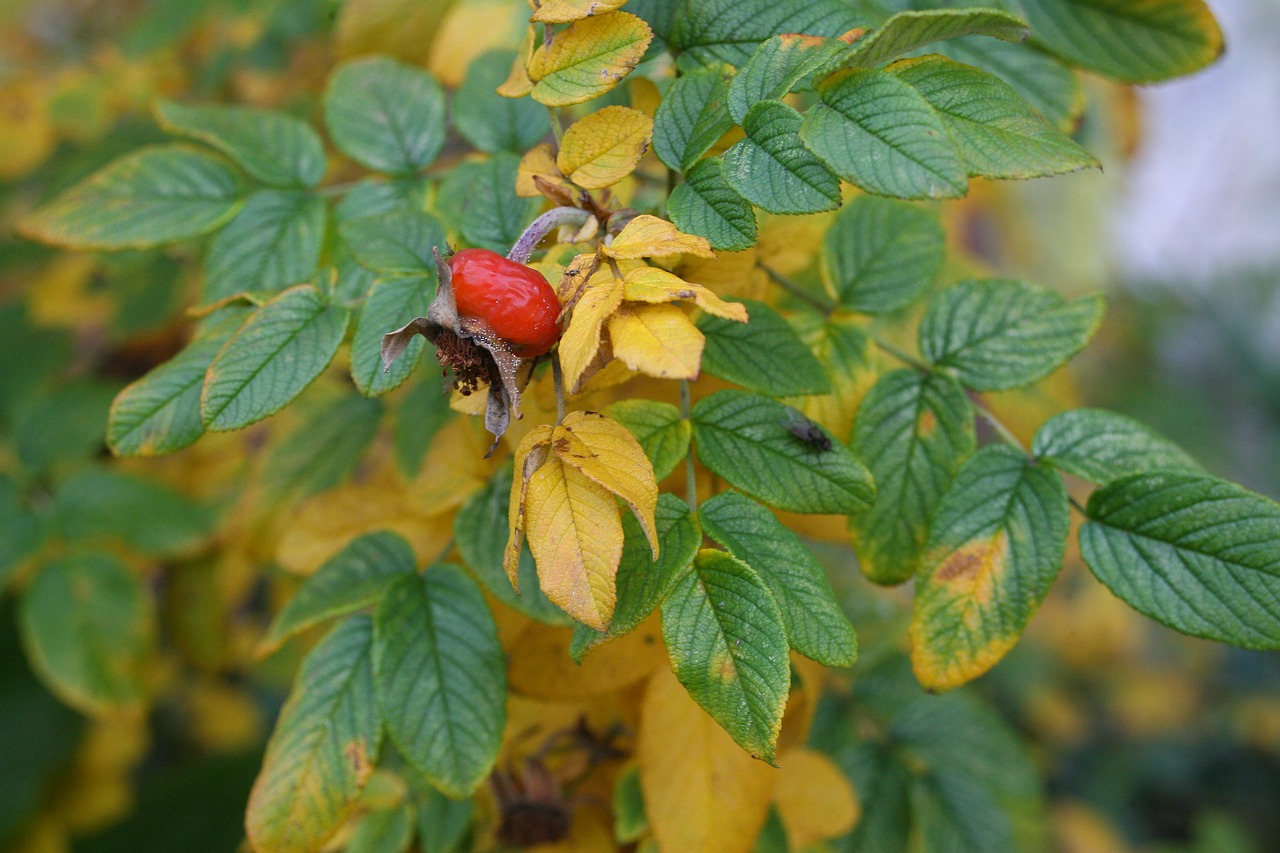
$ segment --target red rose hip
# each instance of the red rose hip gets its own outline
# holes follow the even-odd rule
[[[547,353],[560,337],[561,329],[557,323],[560,307],[554,290],[540,272],[488,250],[473,248],[457,252],[449,259],[454,295],[459,316],[484,320],[493,332],[509,344],[517,356],[530,357]]]

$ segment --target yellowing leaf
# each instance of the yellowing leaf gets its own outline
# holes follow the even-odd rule
[[[648,375],[668,379],[697,379],[705,338],[679,307],[668,304],[624,306],[609,318],[609,332],[613,348],[613,354],[630,368]]]
[[[689,254],[706,258],[716,257],[708,242],[704,237],[682,233],[670,222],[648,214],[642,214],[629,221],[606,249],[606,253],[616,259],[638,259],[648,257],[669,257],[682,254]]]
[[[552,432],[551,426],[544,425],[535,428],[526,435],[517,448],[514,457],[514,472],[509,507],[509,536],[503,559],[504,568],[513,587],[518,590],[518,571],[525,520],[525,499],[531,475],[539,468],[546,457]]]
[[[696,704],[668,669],[662,666],[652,676],[643,701],[637,747],[641,784],[653,833],[661,850],[707,853],[746,853],[751,850],[766,817],[777,771],[766,764],[751,758],[711,717]]]
[[[774,802],[787,833],[790,850],[800,850],[812,843],[836,837],[850,831],[858,819],[860,811],[851,783],[831,760],[823,754],[807,749],[797,749],[780,756],[778,760],[780,771],[777,775]]]
[[[634,171],[641,157],[649,148],[653,130],[653,119],[636,110],[616,105],[605,107],[576,122],[565,131],[556,161],[560,171],[581,188],[598,189],[612,186]]]
[[[531,18],[532,21],[546,23],[570,23],[581,19],[614,11],[624,5],[627,0],[544,0]]]
[[[577,620],[600,631],[607,630],[616,603],[616,574],[622,551],[623,533],[619,509],[611,493],[556,456],[551,456],[530,476],[525,501],[526,534],[536,562],[541,588],[548,598]]]
[[[450,88],[456,88],[463,82],[467,70],[473,60],[488,50],[509,47],[516,37],[521,19],[512,14],[511,5],[507,0],[471,0],[471,2],[454,2],[441,23],[431,48],[430,57],[427,67],[441,83]]]
[[[531,623],[508,648],[508,678],[511,689],[523,695],[559,702],[613,692],[646,678],[656,667],[665,663],[665,651],[662,644],[660,623],[656,615],[633,632],[612,642],[603,644],[584,657],[581,664],[575,663],[568,653],[573,629]]]
[[[566,106],[585,102],[609,91],[633,69],[643,56],[652,38],[652,31],[643,20],[626,12],[612,12],[577,21],[553,36],[550,43],[537,48],[528,66],[528,75],[535,83],[531,94],[534,99],[549,106]]]
[[[533,88],[533,82],[529,77],[527,69],[532,55],[535,34],[533,26],[528,26],[518,48],[507,80],[497,88],[496,92],[500,95],[510,98],[518,98],[529,94]]]
[[[571,412],[553,432],[552,447],[561,459],[626,502],[635,514],[649,540],[654,559],[658,559],[659,549],[655,518],[658,490],[652,465],[632,433],[616,421],[596,412]]]
[[[559,352],[566,388],[575,393],[579,389],[600,347],[602,326],[605,320],[620,307],[623,297],[622,282],[615,277],[607,266],[591,276],[581,296],[573,308],[568,325],[559,343]]]
[[[438,30],[451,4],[439,3],[424,3],[419,0],[347,0],[340,9],[334,31],[337,54],[341,58],[383,53],[413,64],[420,64],[427,60]]]
[[[50,119],[46,93],[33,82],[21,81],[0,88],[0,179],[10,180],[22,176],[43,162],[52,151],[56,142],[56,136]]]
[[[573,185],[568,182],[557,166],[554,150],[551,144],[543,142],[524,154],[517,169],[516,192],[518,196],[526,198],[538,197],[544,195],[534,180],[535,176],[571,194],[575,191]]]
[[[744,323],[748,321],[747,309],[743,304],[726,302],[702,285],[688,282],[671,273],[656,267],[644,266],[628,272],[624,280],[624,298],[628,301],[651,303],[665,303],[683,299],[692,299],[697,306],[709,314],[726,319]]]

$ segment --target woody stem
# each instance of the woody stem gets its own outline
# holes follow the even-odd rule
[[[518,263],[527,264],[538,244],[553,230],[563,225],[583,226],[591,215],[588,211],[568,206],[554,208],[542,214],[529,225],[509,251],[507,258]]]

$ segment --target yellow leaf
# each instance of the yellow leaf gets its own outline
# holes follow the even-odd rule
[[[533,26],[528,26],[526,30],[515,57],[507,80],[497,88],[496,92],[502,96],[510,98],[518,98],[528,95],[533,89],[533,82],[529,77],[527,69],[532,54],[535,35]]]
[[[338,58],[347,58],[370,54],[383,53],[413,64],[420,64],[426,61],[438,30],[452,3],[430,2],[425,4],[419,0],[348,0],[341,6],[334,29],[334,39]]]
[[[431,48],[428,68],[446,87],[455,88],[463,82],[467,70],[472,61],[488,50],[510,47],[522,25],[521,18],[513,13],[510,3],[504,0],[458,0],[444,17]]]
[[[539,468],[546,457],[552,432],[551,426],[544,425],[535,428],[526,435],[517,448],[514,457],[514,473],[509,505],[509,536],[503,559],[504,568],[513,587],[518,590],[518,568],[525,522],[525,499],[531,475]]]
[[[653,118],[662,99],[661,93],[654,82],[646,77],[640,76],[629,81],[632,107]]]
[[[685,254],[712,259],[715,255],[706,239],[702,237],[683,233],[674,224],[651,215],[642,214],[629,221],[606,249],[606,253],[617,259],[638,259],[648,257],[668,257]]]
[[[550,600],[580,622],[601,631],[607,630],[616,602],[616,574],[622,551],[623,533],[619,508],[612,494],[556,456],[549,456],[530,477],[524,501],[527,537],[536,563],[541,588]]]
[[[759,230],[759,241],[756,247],[759,263],[782,275],[798,275],[808,268],[820,254],[823,239],[835,213],[821,213],[802,216],[775,215],[763,218]]]
[[[624,5],[627,0],[544,0],[531,18],[532,21],[546,23],[571,23],[581,19],[614,11]]]
[[[623,292],[622,282],[614,276],[611,270],[605,266],[590,277],[582,294],[573,308],[568,325],[559,343],[559,353],[566,388],[573,392],[577,391],[586,376],[587,369],[595,358],[601,343],[601,331],[604,321],[618,309],[622,302]]]
[[[10,180],[22,176],[42,163],[52,151],[57,141],[50,117],[46,94],[36,82],[20,81],[0,88],[0,179]]]
[[[636,630],[614,641],[597,647],[577,665],[569,655],[572,629],[532,623],[520,634],[508,651],[508,680],[512,690],[526,696],[558,701],[583,698],[616,691],[645,678],[658,666],[665,662],[665,650],[662,643],[660,622],[656,614]]]
[[[660,667],[650,681],[642,705],[637,751],[642,790],[652,829],[660,848],[665,851],[697,851],[701,853],[749,853],[767,816],[776,770],[750,757],[715,721],[692,700],[667,667]]]
[[[649,148],[653,130],[653,120],[643,113],[627,107],[613,105],[604,107],[576,122],[564,132],[557,161],[560,172],[568,176],[577,186],[587,189],[599,189],[612,186],[634,171],[641,157]]]
[[[421,515],[430,516],[442,513],[460,506],[472,494],[485,486],[496,468],[498,461],[484,458],[491,442],[480,420],[472,418],[458,418],[443,427],[433,439],[418,475],[410,485],[409,491],[413,509]]]
[[[614,356],[632,369],[651,376],[668,379],[696,379],[700,370],[700,361],[706,338],[677,306],[666,304],[653,305],[623,306],[609,319],[609,330]]]
[[[556,159],[552,144],[543,142],[524,154],[518,166],[516,185],[517,196],[528,198],[540,197],[542,193],[533,179],[536,176],[568,192],[573,193],[573,187],[565,178],[556,165]]]
[[[861,812],[851,782],[826,755],[807,749],[798,749],[779,756],[774,802],[788,836],[789,849],[799,850],[812,843],[842,835],[853,828]]]
[[[585,102],[611,90],[633,69],[643,56],[653,35],[648,25],[638,17],[624,12],[612,12],[577,21],[553,36],[551,41],[536,50],[528,66],[528,75],[535,83],[531,94],[534,99],[548,106],[566,106]]]
[[[652,465],[632,433],[619,423],[597,412],[571,412],[553,432],[552,447],[561,459],[626,502],[640,522],[650,543],[654,559],[658,559],[659,549],[655,517],[658,489]]]
[[[718,317],[744,323],[748,321],[748,314],[745,305],[726,302],[702,285],[688,282],[671,273],[656,267],[645,266],[633,270],[626,275],[624,281],[624,298],[628,301],[651,303],[665,303],[683,299],[691,299],[701,310]]]
[[[772,288],[766,275],[757,265],[757,249],[755,247],[739,252],[727,252],[713,258],[685,256],[676,268],[677,274],[687,282],[700,284],[722,296],[763,300]]]

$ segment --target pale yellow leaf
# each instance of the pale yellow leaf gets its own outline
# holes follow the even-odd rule
[[[653,833],[662,851],[697,851],[701,853],[750,853],[766,818],[777,772],[766,764],[751,758],[712,718],[695,703],[667,667],[660,667],[651,678],[642,704],[637,753],[642,790]]]
[[[779,756],[774,802],[787,833],[790,850],[800,850],[809,844],[843,835],[854,827],[860,814],[859,806],[851,783],[830,758],[813,750],[797,749]]]
[[[428,68],[447,88],[456,88],[463,82],[467,70],[473,60],[489,50],[509,47],[522,29],[528,30],[519,16],[514,14],[509,0],[457,0],[443,19],[431,50]]]
[[[726,302],[702,285],[686,281],[671,273],[656,267],[645,266],[628,272],[624,280],[624,298],[628,301],[651,303],[666,303],[683,299],[690,299],[702,310],[715,316],[744,323],[748,321],[747,309],[743,304]]]
[[[624,5],[627,0],[544,0],[531,18],[532,21],[546,23],[570,23],[581,19],[614,11]]]
[[[739,252],[725,252],[714,258],[696,257],[686,255],[674,270],[685,281],[700,284],[723,297],[734,297],[764,300],[772,286],[765,274],[757,265],[757,249],[753,247]]]
[[[571,412],[553,432],[552,447],[561,459],[623,500],[632,509],[649,539],[654,559],[658,559],[659,549],[655,517],[658,489],[652,465],[634,435],[619,423],[598,412]]]
[[[516,53],[507,80],[497,88],[496,92],[503,97],[514,98],[524,97],[532,91],[534,85],[527,72],[527,68],[532,55],[535,36],[534,27],[530,26],[525,29],[525,34]]]
[[[334,39],[337,56],[341,59],[371,54],[387,54],[411,64],[421,64],[428,60],[437,32],[452,3],[424,2],[417,0],[346,0],[340,8],[334,30]]]
[[[556,158],[552,144],[544,141],[524,154],[518,166],[516,184],[516,192],[519,197],[532,198],[543,195],[534,180],[535,175],[569,193],[573,192],[573,186],[566,179],[556,164]]]
[[[0,87],[0,178],[9,180],[22,176],[43,162],[53,150],[57,139],[50,117],[47,93],[38,82],[23,80]]]
[[[497,460],[484,458],[492,441],[477,418],[459,418],[453,420],[439,431],[433,439],[418,476],[411,482],[409,490],[413,509],[422,515],[431,516],[459,507],[474,493],[486,485],[497,466]],[[485,397],[483,392],[471,396]]]
[[[565,387],[572,391],[578,388],[600,347],[602,326],[605,320],[620,307],[623,297],[622,282],[614,276],[611,270],[605,266],[590,277],[582,294],[573,308],[568,324],[559,344],[559,355],[564,376]]]
[[[614,357],[624,362],[629,368],[654,377],[668,379],[696,379],[699,373],[701,357],[706,338],[677,306],[666,304],[642,305],[624,305],[609,318],[609,331]]]
[[[531,93],[534,99],[549,106],[566,106],[585,102],[611,90],[633,69],[643,56],[653,35],[648,25],[638,17],[624,12],[611,12],[576,21],[554,35],[549,44],[538,47],[529,63],[528,74],[535,84]]]
[[[800,216],[775,215],[763,217],[759,229],[759,240],[756,247],[759,263],[780,274],[790,276],[800,274],[810,266],[819,255],[823,239],[835,213],[819,213]]]
[[[541,588],[550,600],[580,622],[601,631],[607,630],[616,602],[616,574],[622,551],[623,533],[619,508],[612,494],[552,454],[530,477],[524,501],[526,534],[536,563]]]
[[[569,653],[572,629],[531,622],[512,644],[508,652],[508,681],[511,689],[522,695],[559,702],[614,692],[645,678],[658,666],[665,663],[666,656],[661,637],[661,625],[657,613],[634,631],[612,642],[603,644],[591,651],[580,664],[574,662]]]
[[[518,568],[525,521],[525,498],[530,478],[546,458],[552,429],[548,424],[534,428],[523,438],[514,455],[514,473],[509,505],[509,534],[503,560],[504,568],[514,588],[518,590]]]
[[[649,148],[653,130],[653,120],[641,112],[624,106],[610,105],[590,114],[573,124],[564,132],[556,162],[559,170],[578,186],[587,189],[599,189],[612,186],[634,171],[641,157]]]
[[[648,257],[669,257],[684,254],[707,258],[716,257],[708,242],[704,237],[686,234],[678,230],[674,224],[651,215],[642,214],[629,221],[606,249],[606,253],[617,259],[636,259]]]
[[[654,82],[647,77],[639,76],[629,80],[632,107],[653,118],[662,99],[661,93]]]

